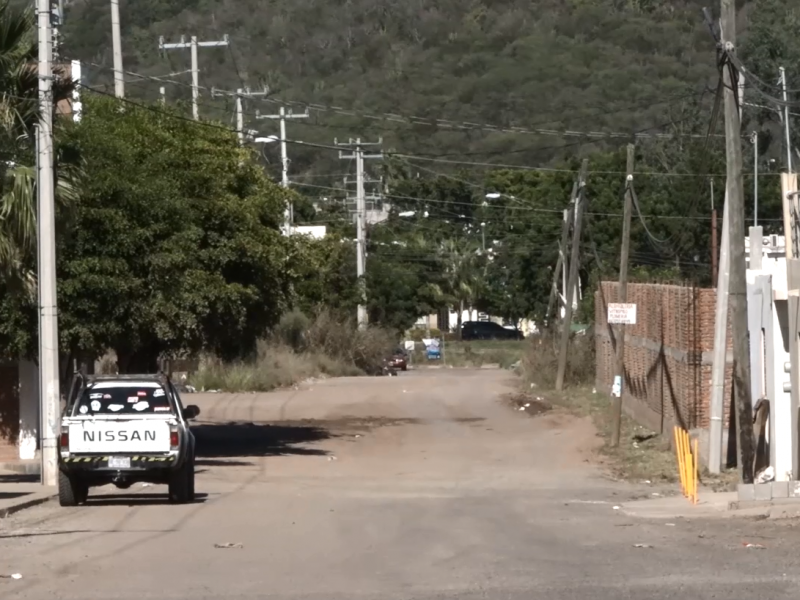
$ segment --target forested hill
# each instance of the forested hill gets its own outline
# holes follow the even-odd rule
[[[152,76],[184,71],[189,65],[189,50],[158,51],[159,35],[169,42],[195,34],[203,41],[230,36],[231,48],[200,49],[201,86],[231,89],[268,85],[275,100],[315,103],[378,116],[387,113],[509,127],[631,132],[673,123],[714,79],[715,45],[702,19],[701,0],[122,0],[121,13],[125,69]],[[314,111],[310,120],[293,125],[297,137],[318,142],[364,134],[383,135],[392,147],[417,153],[472,154],[541,163],[559,157],[576,139],[552,136],[456,129],[426,124],[399,124],[388,118],[352,117],[333,111]],[[111,34],[108,0],[83,0],[69,4],[65,28],[65,55],[99,65],[90,69],[92,86],[110,82]],[[231,100],[212,99],[204,90],[201,107],[202,116],[231,122]],[[161,83],[128,77],[127,96],[155,98]],[[168,76],[183,85],[166,84],[169,99],[189,98],[188,73]],[[248,112],[276,112],[276,104],[256,100],[246,104]],[[262,121],[256,124],[264,130],[271,124]]]

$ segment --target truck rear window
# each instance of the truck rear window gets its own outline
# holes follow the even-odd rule
[[[111,382],[106,381],[93,384],[84,389],[83,393],[75,404],[74,415],[107,414],[145,414],[160,413],[167,414],[173,412],[165,389],[157,382],[116,381]]]

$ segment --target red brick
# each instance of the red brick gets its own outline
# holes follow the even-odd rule
[[[657,284],[629,284],[627,302],[637,304],[637,324],[626,326],[625,381],[623,388],[623,402],[627,412],[645,425],[663,433],[676,424],[688,428],[708,428],[711,366],[701,364],[702,352],[710,353],[713,349],[716,294],[714,289]],[[599,389],[610,391],[614,376],[614,351],[607,321],[607,304],[616,301],[617,283],[604,281],[595,294],[596,352],[596,384]],[[726,369],[725,398],[730,392],[731,365]],[[647,341],[648,348],[635,343],[633,338]],[[728,347],[731,348],[730,319],[728,325]],[[729,416],[726,402],[725,421]]]

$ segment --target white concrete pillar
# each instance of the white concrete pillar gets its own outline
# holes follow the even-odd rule
[[[35,459],[39,442],[40,417],[39,412],[39,372],[38,365],[30,361],[20,361],[19,366],[19,434],[18,438],[19,458],[25,460]]]

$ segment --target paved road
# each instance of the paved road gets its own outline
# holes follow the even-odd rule
[[[0,575],[21,572],[23,580],[0,579],[0,598],[122,600],[249,600],[259,598],[295,600],[598,599],[724,598],[728,600],[796,598],[800,536],[794,527],[772,523],[722,520],[659,522],[631,519],[612,509],[614,504],[649,490],[610,482],[590,460],[597,442],[590,424],[555,412],[532,418],[510,409],[498,399],[510,389],[509,375],[498,370],[409,372],[396,378],[347,379],[308,384],[297,390],[258,395],[193,395],[204,411],[195,430],[201,443],[197,486],[203,497],[190,507],[165,505],[161,487],[137,487],[124,496],[114,489],[98,491],[87,506],[67,510],[48,503],[0,522]],[[741,542],[763,543],[765,550],[746,549]],[[242,544],[242,548],[214,548],[225,543]]]

